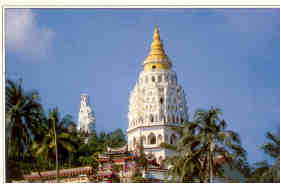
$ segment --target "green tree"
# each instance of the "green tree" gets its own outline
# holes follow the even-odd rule
[[[32,138],[37,132],[36,130],[40,120],[42,113],[42,108],[39,102],[39,93],[36,91],[25,92],[22,87],[22,80],[15,82],[8,79],[6,83],[5,104],[5,127],[6,135],[5,139],[6,143],[6,149],[5,153],[6,157],[6,175],[7,181],[20,177],[21,173],[15,173],[15,170],[20,171],[19,167],[19,163],[24,160],[24,154],[28,149],[32,142]],[[17,169],[13,168],[17,166]]]
[[[21,79],[18,83],[8,80],[6,88],[6,103],[5,107],[6,125],[6,134],[8,142],[8,159],[20,160],[22,159],[24,152],[28,145],[30,145],[32,141],[32,135],[36,135],[36,128],[40,119],[42,112],[42,108],[39,102],[39,96],[38,92],[32,91],[27,93],[23,91]]]
[[[231,130],[227,130],[227,125],[225,121],[220,119],[221,110],[217,108],[212,108],[208,110],[201,109],[197,110],[194,116],[194,122],[197,126],[198,132],[199,133],[195,136],[198,137],[200,141],[201,153],[201,159],[203,163],[203,167],[206,167],[206,171],[204,175],[206,181],[213,182],[214,176],[221,178],[225,178],[224,172],[221,166],[217,166],[216,159],[219,157],[223,158],[225,162],[229,167],[233,168],[233,163],[240,159],[246,160],[246,153],[241,144],[240,138],[238,134]]]
[[[59,154],[64,152],[65,150],[71,152],[75,151],[76,142],[68,131],[69,125],[73,123],[70,117],[66,116],[60,119],[58,109],[56,108],[49,112],[49,116],[45,118],[45,119],[41,121],[41,129],[42,136],[38,136],[36,140],[35,139],[32,148],[36,157],[44,156],[45,159],[51,159],[56,158],[57,182],[58,180],[59,170],[59,166],[58,159],[60,155]]]
[[[109,147],[121,147],[125,145],[126,143],[125,135],[124,135],[123,131],[119,128],[114,131],[107,134],[106,138],[106,142]]]
[[[273,183],[280,183],[280,134],[278,133],[274,134],[270,132],[266,132],[266,137],[268,140],[261,148],[264,152],[274,160],[273,164],[268,163],[268,161],[263,161],[256,163],[253,171],[251,176],[248,180],[248,182],[252,182]]]
[[[191,122],[186,122],[184,128],[172,128],[181,136],[176,145],[166,144],[168,143],[162,143],[161,146],[162,147],[173,150],[177,152],[177,154],[169,158],[165,159],[164,163],[168,166],[168,170],[167,177],[169,181],[176,182],[200,182],[200,174],[204,171],[204,167],[202,167],[202,162],[200,161],[201,149],[199,146],[200,144],[200,139],[199,141],[195,134],[195,129],[196,125]]]
[[[173,147],[178,152],[175,156],[167,159],[166,161],[171,167],[169,171],[172,179],[181,182],[213,182],[214,178],[226,178],[223,167],[217,163],[217,158],[222,158],[225,164],[229,165],[232,168],[238,159],[246,160],[245,151],[241,145],[239,135],[233,131],[226,129],[227,125],[225,121],[220,119],[219,115],[222,113],[219,108],[212,108],[208,110],[199,109],[195,113],[192,121],[186,123],[184,128],[173,129],[178,132],[180,136],[176,146],[168,146],[172,149]],[[165,147],[170,144],[165,144]]]

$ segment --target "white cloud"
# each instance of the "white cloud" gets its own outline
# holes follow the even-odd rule
[[[55,34],[53,30],[45,27],[39,26],[36,22],[36,15],[29,9],[7,9],[6,12],[6,35],[5,33],[6,48],[8,52],[14,52],[21,55],[22,57],[29,58],[33,60],[38,60],[46,58]]]

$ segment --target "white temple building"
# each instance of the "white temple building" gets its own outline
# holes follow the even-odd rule
[[[151,45],[150,52],[143,63],[143,69],[140,73],[134,88],[131,92],[129,100],[128,123],[127,136],[128,134],[128,150],[132,151],[136,150],[138,144],[142,138],[142,140],[144,151],[147,154],[153,155],[157,162],[159,163],[168,156],[174,155],[174,151],[167,149],[161,148],[160,145],[163,142],[171,144],[175,144],[180,136],[170,127],[182,127],[188,118],[185,94],[183,88],[178,83],[176,74],[172,69],[172,64],[168,57],[165,53],[159,33],[157,26],[154,30],[153,40]]]
[[[94,113],[91,108],[90,105],[89,100],[89,96],[86,94],[81,94],[80,108],[78,116],[78,123],[77,130],[79,134],[84,135],[89,135],[91,131],[95,128],[95,123],[96,123],[94,115]]]

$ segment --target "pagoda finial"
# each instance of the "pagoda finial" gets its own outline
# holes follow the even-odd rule
[[[169,60],[166,54],[165,53],[162,42],[160,39],[160,35],[159,32],[158,27],[159,26],[155,25],[154,30],[152,43],[151,43],[149,55],[146,58],[143,64],[144,64],[144,68],[145,70],[158,69],[170,69],[171,65]]]
[[[160,40],[160,37],[158,28],[157,23],[154,28],[153,40]]]

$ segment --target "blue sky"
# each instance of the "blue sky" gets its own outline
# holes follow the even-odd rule
[[[90,102],[96,116],[96,126],[98,131],[111,131],[121,127],[125,132],[127,125],[127,117],[129,93],[133,88],[142,67],[142,63],[149,51],[154,25],[158,24],[166,52],[172,62],[178,78],[186,93],[190,117],[197,108],[209,108],[214,105],[222,109],[224,118],[227,122],[229,128],[238,132],[248,153],[248,158],[251,163],[265,159],[264,154],[258,149],[265,141],[265,132],[270,131],[277,131],[280,125],[280,9],[6,9],[6,69],[7,77],[13,79],[22,78],[24,87],[27,91],[33,89],[39,90],[41,97],[41,101],[46,111],[58,105],[62,115],[71,114],[76,122],[79,108],[81,93],[88,93],[90,97]]]

